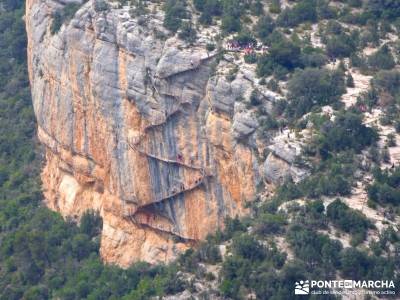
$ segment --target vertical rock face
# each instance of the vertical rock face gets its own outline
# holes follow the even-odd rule
[[[162,17],[156,13],[147,18],[133,19],[124,10],[112,9],[97,12],[92,1],[85,3],[70,22],[55,34],[50,33],[53,11],[62,9],[66,1],[44,0],[27,0],[26,22],[29,41],[28,51],[30,76],[35,113],[37,117],[39,139],[46,147],[46,163],[42,175],[46,205],[64,215],[77,218],[88,209],[100,210],[103,220],[101,254],[105,261],[126,266],[139,259],[151,262],[166,261],[223,225],[224,217],[246,214],[245,202],[251,200],[254,194],[257,164],[253,150],[250,146],[255,124],[246,114],[235,107],[235,98],[250,89],[249,83],[239,78],[229,83],[224,77],[211,74],[218,64],[213,54],[206,51],[204,45],[188,46],[173,37],[167,38],[162,25]]]

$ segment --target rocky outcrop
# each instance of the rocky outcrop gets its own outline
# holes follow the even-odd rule
[[[38,136],[46,148],[46,164],[42,174],[43,186],[46,204],[66,217],[78,218],[87,209],[99,210],[104,220],[101,241],[101,254],[106,262],[127,266],[138,259],[150,262],[166,261],[223,225],[224,217],[246,214],[244,203],[254,197],[257,163],[250,141],[257,125],[249,114],[235,107],[235,101],[243,92],[250,93],[251,86],[239,84],[242,78],[229,82],[222,76],[212,76],[216,63],[215,53],[208,53],[204,45],[189,45],[169,35],[162,26],[162,14],[158,11],[139,19],[131,18],[126,9],[114,9],[100,10],[91,0],[84,4],[69,23],[63,25],[57,34],[50,33],[54,12],[62,9],[67,1],[43,0],[27,0],[26,9],[29,69],[34,108],[38,123]]]
[[[300,148],[295,147],[289,144],[281,143],[276,143],[268,147],[270,151],[264,163],[263,168],[263,173],[265,180],[278,186],[288,180],[292,180],[297,183],[307,177],[309,174],[308,170],[302,168],[296,167],[295,162],[296,156],[300,154]]]

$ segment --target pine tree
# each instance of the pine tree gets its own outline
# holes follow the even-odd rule
[[[352,88],[356,87],[355,86],[354,84],[354,80],[350,72],[349,72],[346,78],[346,83],[347,87]]]

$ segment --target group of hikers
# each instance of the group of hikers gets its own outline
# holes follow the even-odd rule
[[[268,48],[268,47],[261,44],[262,43],[250,42],[246,42],[244,43],[237,40],[229,40],[226,45],[226,50],[231,51],[236,51],[236,52],[240,51],[244,51],[245,54],[251,54],[255,52],[256,51],[260,51],[261,49],[264,53]]]

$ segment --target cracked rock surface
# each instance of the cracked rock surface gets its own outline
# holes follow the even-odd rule
[[[257,124],[250,114],[235,108],[235,99],[252,91],[251,83],[239,77],[231,82],[222,76],[212,74],[216,53],[207,53],[204,45],[188,45],[174,37],[170,37],[163,27],[161,11],[141,19],[130,18],[126,10],[113,8],[97,12],[92,0],[84,4],[69,23],[63,25],[58,33],[51,34],[52,13],[69,1],[28,0],[26,18],[29,43],[28,49],[29,69],[34,108],[38,123],[38,135],[46,150],[46,163],[42,174],[45,203],[66,217],[78,218],[88,209],[100,210],[103,220],[101,255],[106,262],[127,266],[136,261],[163,262],[171,260],[179,253],[222,226],[225,217],[246,214],[244,203],[254,197],[258,166],[253,147],[249,142]]]

